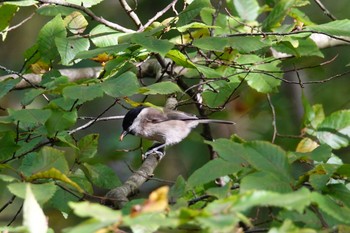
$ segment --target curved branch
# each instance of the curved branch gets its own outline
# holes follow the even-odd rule
[[[92,11],[88,9],[83,6],[78,5],[74,4],[59,0],[37,0],[41,3],[51,4],[63,6],[80,10],[89,16],[94,20],[107,26],[118,31],[129,33],[135,32],[135,31],[124,27],[120,25],[109,21],[101,17],[96,16]]]
[[[136,25],[138,29],[142,28],[143,26],[138,16],[134,11],[129,5],[126,0],[119,0],[120,3],[122,7],[125,11],[135,24]]]
[[[102,204],[111,205],[115,208],[120,209],[129,201],[127,198],[137,193],[138,190],[141,185],[146,182],[149,178],[153,176],[153,172],[159,163],[161,161],[157,159],[157,155],[151,153],[144,161],[140,168],[131,175],[125,182],[122,186],[113,189],[108,192],[105,197],[105,199]]]

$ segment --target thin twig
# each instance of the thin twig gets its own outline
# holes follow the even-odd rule
[[[277,135],[278,134],[276,120],[276,114],[274,106],[271,100],[270,94],[267,94],[267,97],[269,105],[271,109],[272,115],[272,122],[273,130],[273,134],[271,142],[274,143]]]
[[[162,10],[156,13],[155,16],[154,16],[150,19],[149,19],[147,23],[138,30],[139,32],[142,31],[149,26],[160,17],[166,13],[170,8],[173,8],[174,10],[174,7],[178,0],[174,0]]]
[[[17,196],[13,195],[8,202],[3,205],[0,209],[0,213],[5,209],[11,204],[13,203],[13,201],[17,198],[15,197]]]
[[[314,30],[304,30],[300,31],[293,31],[284,33],[282,32],[259,32],[245,33],[241,33],[229,34],[225,36],[228,37],[236,37],[255,36],[264,36],[262,37],[271,36],[287,36],[292,35],[309,33],[322,34],[334,39],[349,43],[350,43],[350,40],[346,38],[341,37],[332,35],[330,34]]]
[[[124,27],[120,25],[109,21],[104,19],[104,18],[96,16],[92,11],[88,9],[83,6],[78,5],[62,1],[58,0],[37,0],[41,3],[51,4],[63,6],[80,10],[82,11],[89,16],[94,20],[111,28],[121,32],[130,33],[135,32],[135,31]]]
[[[29,16],[23,20],[19,23],[13,26],[8,28],[9,29],[5,29],[2,33],[8,32],[17,28],[21,26],[32,18],[36,13],[35,12],[33,13]]]
[[[320,0],[314,0],[317,5],[321,8],[322,11],[323,9],[324,14],[329,17],[329,18],[333,20],[337,20],[337,19],[334,15],[333,16],[330,12],[323,4]]]
[[[6,225],[9,226],[15,221],[17,217],[20,213],[23,207],[23,202],[20,207],[11,220],[11,221]]]
[[[1,65],[0,64],[0,69],[3,70],[9,74],[14,74],[16,75],[26,82],[31,86],[34,88],[39,88],[38,86],[33,83],[23,75],[20,73],[9,69]],[[48,97],[44,94],[42,94],[42,95],[47,102],[49,102],[50,101]]]
[[[100,114],[94,119],[79,127],[68,132],[69,135],[70,133],[70,135],[77,132],[78,131],[85,129],[89,127],[94,124],[94,123],[98,121],[99,118],[116,104],[119,100],[120,99],[116,99],[113,103]],[[111,119],[111,118],[115,118],[117,117],[117,119],[121,119],[121,117],[120,116],[114,116],[112,117],[107,117]],[[102,119],[105,120],[106,120],[106,118]]]
[[[129,5],[126,0],[119,0],[120,3],[122,7],[125,11],[135,24],[139,30],[142,28],[143,28],[143,26],[138,16],[134,11]]]

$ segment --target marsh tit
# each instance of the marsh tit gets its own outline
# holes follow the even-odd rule
[[[201,119],[194,115],[179,111],[151,107],[139,106],[129,111],[124,117],[122,125],[123,131],[120,136],[120,142],[128,134],[130,134],[157,142],[154,146],[149,149],[143,156],[144,160],[147,156],[153,153],[156,153],[160,159],[165,155],[159,150],[164,148],[165,146],[177,144],[187,137],[191,130],[201,123],[205,124],[212,123],[231,124],[235,124],[234,122],[230,121],[211,119]]]

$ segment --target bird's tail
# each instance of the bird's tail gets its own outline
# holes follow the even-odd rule
[[[224,124],[236,124],[235,122],[231,121],[224,120],[212,119],[196,119],[194,120],[197,121],[198,123],[207,124],[211,123]],[[195,119],[188,119],[189,120],[193,120]]]

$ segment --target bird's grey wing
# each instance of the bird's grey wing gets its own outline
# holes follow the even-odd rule
[[[184,120],[182,121],[191,120],[197,120],[198,118],[197,116],[189,114],[184,112],[178,111],[169,111],[165,113],[165,114],[169,121],[170,120]]]
[[[160,110],[158,109],[153,108],[149,108],[148,111],[147,117],[146,120],[147,122],[158,123],[163,122],[168,120],[167,116]]]

